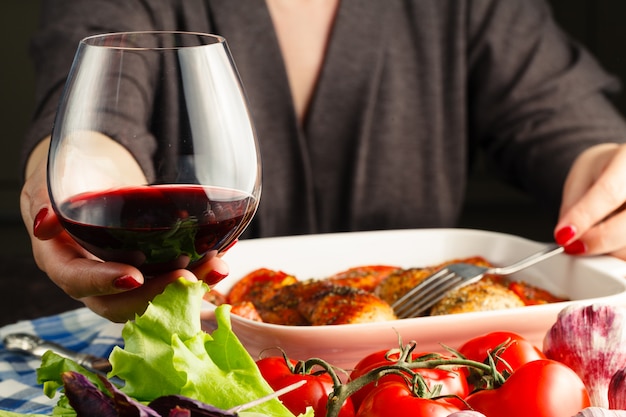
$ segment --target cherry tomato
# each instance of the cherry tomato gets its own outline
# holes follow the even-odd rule
[[[413,416],[446,417],[450,414],[462,410],[458,406],[444,400],[419,398],[412,393],[406,383],[394,380],[386,380],[378,385],[365,397],[356,414],[356,417],[378,417],[401,416]]]
[[[583,383],[576,373],[565,365],[559,362],[547,359],[539,359],[523,365],[513,373],[500,388],[479,391],[468,396],[465,400],[473,409],[482,413],[487,417],[571,417],[590,405],[588,394]]]
[[[470,390],[466,378],[464,367],[454,368],[447,367],[446,369],[434,369],[426,368],[413,370],[421,375],[429,389],[433,390],[436,386],[440,386],[440,391],[438,395],[442,396],[447,395],[454,395],[463,398],[469,394]],[[381,350],[368,355],[356,364],[350,375],[350,380],[353,380],[367,373],[372,370],[382,366],[394,364],[399,359],[400,351],[396,349],[394,350]],[[390,374],[381,378],[375,383],[371,383],[365,386],[351,396],[355,408],[358,409],[366,396],[379,384],[383,381],[393,380],[400,381],[404,381],[401,376]],[[417,353],[411,353],[412,361],[429,354],[422,352]],[[431,354],[440,357],[445,357],[438,354]]]
[[[493,352],[498,346],[508,342],[505,349],[498,356],[502,359],[496,363],[496,367],[499,372],[514,371],[526,363],[539,359],[547,359],[543,352],[520,335],[512,332],[500,331],[489,333],[472,339],[464,343],[459,349],[459,353],[469,359],[485,363],[488,357],[488,352]]]
[[[333,382],[331,378],[327,373],[303,374],[294,374],[283,357],[267,357],[257,361],[257,365],[261,373],[264,378],[274,390],[276,390],[305,379],[307,383],[301,387],[280,396],[279,398],[288,409],[295,415],[304,414],[307,407],[309,406],[313,408],[316,416],[325,416],[328,397],[333,389]],[[351,398],[350,398],[342,405],[339,415],[341,417],[354,417],[355,413]],[[297,362],[290,359],[290,365],[293,367]]]
[[[364,357],[355,365],[353,370],[351,374],[351,377],[357,374],[359,375],[365,373],[363,370],[377,364],[382,363],[392,363],[398,360],[400,355],[400,349],[391,349],[387,350],[381,350],[371,353]]]

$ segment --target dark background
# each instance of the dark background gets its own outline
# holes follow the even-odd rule
[[[0,325],[60,312],[81,305],[66,296],[39,271],[32,260],[28,237],[22,224],[19,209],[20,176],[18,166],[18,155],[20,140],[27,125],[32,106],[33,84],[33,69],[28,53],[29,38],[38,21],[39,2],[34,0],[2,0],[0,4],[0,27],[2,64],[0,68],[0,124],[2,128],[3,146],[0,159]],[[480,163],[470,183],[468,202],[460,226],[508,232],[537,240],[548,241],[551,237],[553,219],[541,214],[537,205],[519,192],[496,181],[487,174],[488,169]],[[609,71],[626,81],[626,0],[550,0],[556,19],[574,38],[588,47]],[[615,102],[622,113],[626,115],[626,94],[615,98]]]

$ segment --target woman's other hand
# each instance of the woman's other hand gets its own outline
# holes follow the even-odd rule
[[[554,232],[556,242],[565,246],[566,252],[572,254],[609,254],[626,260],[626,212],[623,207],[626,200],[626,145],[602,144],[590,148],[581,154],[574,163],[566,180],[564,188],[560,216]]]

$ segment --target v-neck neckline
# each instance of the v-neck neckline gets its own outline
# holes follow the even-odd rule
[[[211,9],[219,15],[219,30],[227,33],[226,38],[236,58],[235,63],[253,59],[261,61],[254,49],[261,50],[268,56],[263,61],[263,68],[259,68],[260,73],[247,78],[260,78],[264,81],[270,81],[273,95],[288,96],[290,118],[300,132],[308,138],[317,130],[315,124],[328,121],[328,117],[335,118],[342,117],[336,106],[343,108],[346,100],[354,102],[345,106],[352,108],[353,104],[364,100],[366,92],[363,88],[368,85],[372,75],[373,68],[380,56],[381,29],[387,7],[383,2],[368,2],[366,6],[359,0],[342,0],[339,4],[315,87],[303,122],[299,124],[295,110],[285,63],[268,7],[264,1],[252,0],[245,7],[232,5],[228,2],[212,1]],[[254,43],[265,43],[264,48],[254,48]],[[245,65],[241,66],[253,69],[254,65]],[[288,109],[280,108],[281,113]]]
[[[320,232],[338,227],[350,211],[351,190],[360,176],[354,175],[362,165],[359,149],[367,149],[370,123],[375,117],[376,96],[384,63],[386,38],[385,33],[388,6],[383,2],[369,2],[363,5],[362,0],[343,0],[340,4],[305,123],[300,126],[295,112],[285,66],[266,2],[251,0],[243,4],[213,0],[209,0],[215,18],[213,28],[226,37],[247,90],[258,131],[264,135],[260,137],[262,154],[291,155],[278,166],[264,166],[264,199],[291,200],[290,206],[300,207],[297,217],[290,213],[265,212],[263,204],[259,208],[258,217],[262,217],[270,229],[289,218],[293,229]],[[330,213],[341,207],[341,213]]]
[[[332,119],[339,121],[345,108],[354,109],[365,106],[376,68],[380,63],[381,55],[384,49],[381,45],[383,32],[378,29],[383,22],[387,6],[382,2],[369,2],[364,6],[360,0],[344,0],[340,4],[323,63],[303,129],[308,135],[316,132],[320,123],[326,124]]]

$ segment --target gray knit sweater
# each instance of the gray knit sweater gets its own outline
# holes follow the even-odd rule
[[[24,145],[24,155],[51,130],[57,101],[79,40],[89,34],[114,31],[173,29],[215,33],[226,37],[249,98],[260,142],[263,165],[263,193],[258,213],[246,235],[263,236],[373,229],[454,226],[459,214],[473,154],[480,148],[485,150],[503,177],[557,208],[561,187],[572,160],[586,147],[604,141],[625,141],[626,125],[603,95],[618,88],[616,80],[608,76],[586,51],[566,37],[555,24],[543,0],[342,0],[324,64],[305,124],[300,127],[295,116],[283,61],[267,8],[262,0],[43,0],[42,27],[32,44],[38,76],[36,113]],[[132,139],[124,136],[122,128],[112,135],[130,149],[142,164],[149,165],[153,156],[163,151],[146,126],[146,135]],[[167,122],[167,102],[164,113],[147,115]]]

